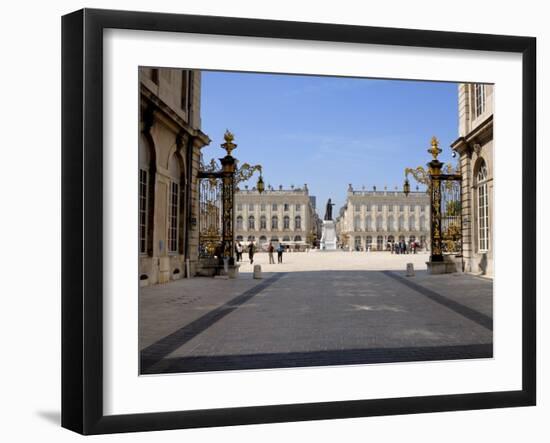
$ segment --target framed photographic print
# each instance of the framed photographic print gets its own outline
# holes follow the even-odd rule
[[[83,434],[93,434],[535,405],[536,398],[535,277],[536,237],[535,38],[248,19],[85,9],[62,17],[63,182],[62,426]]]

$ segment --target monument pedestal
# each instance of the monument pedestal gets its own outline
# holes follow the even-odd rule
[[[320,242],[320,250],[337,250],[336,241],[336,233],[335,222],[332,220],[323,220],[322,229],[322,236]]]

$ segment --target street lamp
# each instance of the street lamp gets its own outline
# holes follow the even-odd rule
[[[406,176],[405,181],[403,187],[403,191],[406,197],[407,196],[408,196],[410,192],[410,185],[407,177]]]
[[[261,172],[261,168],[260,170],[260,175],[257,182],[257,189],[260,194],[264,192],[265,187],[263,179]]]

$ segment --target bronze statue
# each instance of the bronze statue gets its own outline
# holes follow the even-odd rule
[[[331,199],[329,198],[327,203],[326,206],[326,210],[324,218],[324,220],[329,221],[333,220],[332,219],[332,207],[335,204],[331,203]]]

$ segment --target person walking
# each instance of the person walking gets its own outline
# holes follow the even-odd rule
[[[243,248],[239,240],[235,246],[236,251],[237,259],[238,262],[242,261],[242,256]]]
[[[251,241],[248,246],[248,252],[250,263],[251,264],[253,264],[253,260],[255,249],[254,243]]]
[[[269,260],[269,264],[275,264],[273,253],[274,253],[274,247],[272,243],[273,242],[270,242],[268,248]]]
[[[279,244],[277,249],[278,259],[278,263],[281,264],[283,263],[283,258],[284,246],[281,244]]]

